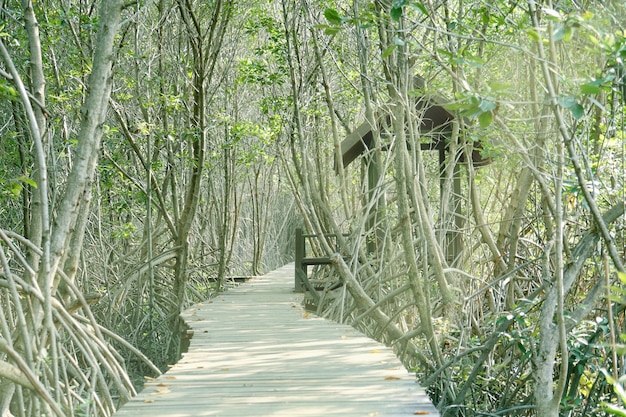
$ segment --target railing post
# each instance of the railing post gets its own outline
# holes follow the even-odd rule
[[[301,228],[296,228],[295,233],[295,277],[294,288],[295,292],[299,293],[303,292],[303,284],[305,279],[307,279],[307,265],[303,263],[303,259],[305,256],[306,251],[305,244],[305,237],[303,236],[303,232]]]

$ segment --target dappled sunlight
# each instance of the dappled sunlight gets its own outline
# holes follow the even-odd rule
[[[115,416],[138,415],[181,416],[239,416],[252,415],[275,416],[384,416],[424,414],[438,415],[428,398],[390,349],[362,335],[349,326],[341,325],[314,316],[300,308],[300,297],[292,293],[294,266],[290,265],[221,295],[212,301],[193,306],[182,315],[194,332],[188,352],[162,377],[147,382],[144,390],[120,410]]]

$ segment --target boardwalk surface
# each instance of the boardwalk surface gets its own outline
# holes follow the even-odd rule
[[[362,335],[349,326],[337,324],[305,313],[300,307],[301,296],[293,293],[294,265],[289,265],[223,293],[212,301],[195,305],[184,312],[183,317],[194,331],[188,353],[166,373],[154,381],[149,382],[140,394],[127,403],[116,413],[114,417],[255,416],[282,416],[289,417],[312,416],[385,416],[438,415],[425,393],[388,348]]]

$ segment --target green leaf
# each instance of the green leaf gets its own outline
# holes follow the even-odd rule
[[[527,30],[526,28],[526,33],[531,40],[535,42],[537,42],[541,41],[541,38],[539,34],[535,29],[529,28]]]
[[[492,101],[482,99],[479,105],[480,110],[481,110],[484,112],[488,112],[495,109],[496,108],[496,104]]]
[[[19,95],[15,89],[15,88],[8,84],[9,83],[3,80],[0,80],[0,97],[2,98],[6,98],[10,100],[14,100],[15,98],[19,97]]]
[[[558,104],[562,107],[567,109],[571,112],[573,117],[578,120],[583,117],[584,113],[584,108],[576,101],[575,97],[569,96],[560,96],[557,100]]]
[[[577,102],[575,98],[571,96],[559,96],[557,99],[558,104],[562,107],[568,109],[569,109],[577,104]]]
[[[587,83],[580,86],[580,92],[583,94],[599,94],[602,90],[601,86],[595,85],[593,84],[595,83]]]
[[[464,63],[465,63],[474,68],[483,68],[485,63],[485,61],[479,57],[470,55],[468,55],[463,57]]]
[[[559,25],[555,30],[552,35],[552,37],[554,41],[558,41],[562,40],[566,42],[570,40],[572,40],[571,39],[573,35],[573,27],[568,25]]]
[[[504,83],[496,81],[493,81],[488,84],[491,90],[491,91],[495,92],[507,90],[511,88],[511,84],[507,83]]]
[[[26,176],[20,176],[17,180],[21,182],[27,184],[32,187],[36,189],[37,189],[37,183],[32,179]]]
[[[573,117],[577,120],[581,119],[584,115],[584,109],[581,104],[575,103],[577,104],[569,108],[570,112],[571,112]]]
[[[469,106],[467,102],[452,102],[454,103],[445,104],[443,107],[447,110],[453,111],[467,109]]]
[[[492,123],[493,119],[493,115],[492,111],[485,111],[479,115],[478,118],[479,124],[481,128],[485,128],[487,127]]]
[[[562,18],[561,14],[557,11],[553,9],[549,8],[543,8],[543,12],[545,13],[547,19],[560,21]]]
[[[565,26],[565,32],[564,41],[566,42],[570,41],[573,35],[574,31],[574,27],[569,25]]]
[[[333,35],[337,34],[340,30],[340,27],[320,24],[319,25],[315,25],[314,28],[319,29],[323,29],[325,34],[328,35]]]
[[[440,54],[448,58],[453,59],[455,58],[454,54],[447,50],[442,48],[438,48],[436,51]]]
[[[415,2],[417,3],[411,4],[412,7],[417,9],[423,14],[426,16],[429,16],[428,10],[426,8],[423,3],[419,2]]]
[[[565,37],[565,30],[566,26],[562,25],[559,25],[555,30],[552,35],[552,39],[556,42],[557,41],[563,40]]]
[[[397,47],[397,45],[392,45],[390,46],[384,50],[381,56],[382,59],[385,59],[390,56]]]
[[[403,13],[403,8],[406,4],[408,0],[394,0],[392,4],[392,7],[390,11],[391,18],[395,21],[397,21],[402,17]]]
[[[609,414],[624,417],[626,417],[626,410],[624,410],[624,409],[614,405],[606,404],[604,407],[604,411]]]
[[[588,20],[592,19],[594,16],[594,14],[593,13],[589,11],[585,11],[582,15],[583,20],[587,21]]]
[[[393,43],[398,46],[405,46],[406,44],[407,43],[403,40],[397,37],[394,37],[393,39]]]
[[[402,6],[394,6],[390,11],[391,18],[395,21],[397,21],[401,18],[403,13],[403,9]]]
[[[343,21],[343,20],[339,14],[335,9],[328,8],[324,10],[324,15],[327,20],[328,20],[330,24],[335,25],[341,25]]]
[[[15,182],[10,185],[10,190],[9,190],[12,196],[17,197],[20,195],[23,189],[23,187],[19,182]]]
[[[479,104],[473,103],[469,103],[466,108],[460,112],[460,116],[465,117],[474,118],[478,116],[482,113],[482,111],[478,105]]]

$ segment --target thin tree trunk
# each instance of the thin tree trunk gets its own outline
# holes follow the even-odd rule
[[[25,25],[28,37],[30,72],[30,91],[37,105],[33,106],[33,112],[39,131],[39,135],[41,139],[43,148],[46,149],[46,118],[44,114],[45,102],[45,86],[46,84],[43,69],[43,62],[39,32],[39,27],[37,19],[35,15],[32,0],[22,0],[22,6],[24,13]],[[30,208],[28,211],[29,221],[29,234],[26,236],[38,247],[41,245],[44,228],[42,214],[42,204],[48,204],[42,200],[41,192],[34,192],[31,197]],[[32,251],[28,251],[30,265],[36,265],[39,261],[39,257]],[[33,168],[33,173],[36,179],[40,180],[40,171],[47,168],[38,164]],[[48,186],[44,182],[39,186]]]
[[[36,388],[35,392],[21,391],[20,408],[26,407],[36,414],[64,414],[60,409],[60,404],[71,405],[75,398],[64,398],[63,393],[71,387],[60,388],[66,379],[62,372],[63,361],[57,336],[59,323],[70,331],[76,331],[77,340],[85,346],[90,342],[80,327],[67,322],[64,307],[55,299],[59,284],[64,276],[63,263],[70,250],[80,252],[82,228],[77,223],[81,210],[88,210],[88,195],[99,152],[102,129],[112,84],[113,45],[120,19],[122,0],[105,1],[101,6],[98,35],[87,96],[82,108],[82,118],[77,140],[76,152],[63,194],[60,199],[54,226],[50,221],[46,162],[42,134],[45,118],[43,114],[44,80],[40,71],[41,59],[37,28],[31,2],[25,1],[27,25],[30,37],[34,95],[32,100],[38,103],[39,111],[32,108],[31,101],[4,45],[0,39],[0,53],[16,84],[28,119],[35,152],[35,161],[38,173],[37,181],[40,205],[37,213],[32,214],[37,228],[41,228],[41,239],[37,237],[39,231],[30,234],[37,242],[29,242],[27,246],[32,264],[27,260],[21,262],[28,274],[37,275],[37,281],[33,282],[32,277],[26,277],[25,281],[36,285],[14,300],[15,311],[21,324],[14,346],[8,339],[0,348],[19,366]],[[51,359],[46,365],[47,372],[33,379],[29,376],[31,371],[42,367],[36,362],[45,358]],[[101,366],[116,373],[106,361],[115,359],[103,350],[100,354]],[[12,240],[3,234],[2,239],[11,248]],[[5,276],[12,276],[8,264],[4,264]],[[46,381],[47,388],[43,388],[40,378]],[[119,386],[124,392],[123,384],[118,378]],[[102,337],[97,329],[94,337]],[[20,253],[16,248],[12,248],[13,253]],[[47,350],[49,355],[38,355]],[[13,390],[2,389],[8,394]],[[48,395],[47,390],[52,393],[53,399]],[[28,298],[22,302],[27,293]]]
[[[341,144],[335,112],[335,106],[330,86],[330,83],[323,57],[320,51],[318,39],[317,38],[316,29],[312,29],[311,34],[315,54],[322,78],[322,83],[324,90],[324,95],[330,119],[333,142],[335,162],[334,162],[337,169],[337,173],[339,185],[339,190],[342,202],[343,213],[346,218],[350,218],[350,206],[347,191],[347,183],[342,160]],[[307,11],[310,15],[310,11],[307,4]]]
[[[57,287],[60,278],[53,278],[67,247],[88,188],[91,182],[99,154],[103,125],[108,106],[112,82],[112,67],[114,55],[113,51],[114,39],[117,33],[122,4],[122,0],[112,0],[102,3],[101,7],[100,28],[94,56],[93,69],[89,79],[89,92],[81,111],[82,117],[80,130],[78,136],[78,144],[73,162],[73,168],[69,175],[66,188],[58,210],[59,214],[55,220],[52,238],[50,244],[50,264],[43,273],[42,283],[53,281],[52,289]]]
[[[200,192],[205,161],[206,141],[206,85],[213,77],[218,54],[221,50],[225,33],[234,9],[234,4],[218,0],[212,4],[212,13],[208,28],[203,28],[200,21],[196,15],[189,0],[178,0],[181,16],[189,32],[193,56],[193,78],[192,82],[193,96],[193,114],[191,122],[195,136],[191,141],[192,159],[194,161],[189,173],[189,182],[186,187],[183,208],[178,219],[177,235],[175,245],[177,253],[174,276],[174,291],[176,295],[175,311],[171,312],[176,319],[185,302],[185,292],[188,275],[187,267],[189,252],[189,246],[188,235],[194,221],[200,199]]]
[[[383,190],[384,174],[380,135],[380,127],[373,106],[375,101],[370,72],[368,68],[371,58],[368,53],[368,45],[364,29],[357,25],[355,29],[357,33],[357,46],[361,85],[363,92],[363,99],[365,110],[365,118],[372,132],[372,141],[365,168],[367,172],[367,207],[371,209],[373,213],[365,212],[368,217],[367,231],[372,234],[368,242],[368,252],[383,258],[390,255],[381,253],[383,247],[391,247],[384,241],[390,237],[386,232],[387,227],[385,211],[386,201]],[[353,0],[353,11],[355,16],[360,16],[359,0]]]

